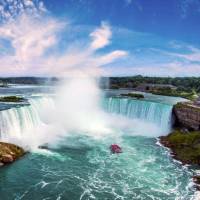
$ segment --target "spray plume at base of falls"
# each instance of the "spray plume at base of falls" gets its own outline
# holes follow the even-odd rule
[[[106,98],[98,87],[96,78],[83,77],[81,78],[69,78],[57,89],[55,97],[46,95],[39,97],[33,97],[29,99],[31,105],[17,108],[14,108],[0,112],[0,118],[1,140],[16,143],[34,150],[43,144],[56,145],[63,139],[68,136],[80,134],[96,138],[109,137],[118,137],[122,134],[141,135],[152,137],[168,133],[170,129],[171,115],[172,106],[164,104],[156,103],[152,102],[110,97],[111,98]]]

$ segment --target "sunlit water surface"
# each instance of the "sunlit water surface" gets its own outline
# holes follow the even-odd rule
[[[88,199],[127,200],[134,199],[143,200],[186,200],[193,199],[194,189],[191,179],[192,175],[192,170],[182,166],[180,163],[174,161],[170,158],[168,150],[158,145],[156,138],[141,136],[140,133],[132,135],[124,130],[118,137],[108,136],[97,139],[82,134],[78,134],[66,137],[57,147],[37,150],[27,154],[24,157],[13,164],[0,169],[0,199],[5,200],[41,200],[56,200],[78,200],[76,199],[84,200]],[[44,90],[40,87],[16,87],[18,88],[0,89],[0,94],[19,94],[24,95],[29,98],[33,96],[43,96]],[[168,102],[171,105],[181,99],[176,99],[149,95],[149,101],[155,98],[155,102],[162,103]],[[109,147],[113,143],[118,143],[123,149],[123,153],[119,154],[111,154]],[[113,112],[112,108],[119,114],[123,114],[131,118],[130,113],[121,113],[118,102],[111,102],[111,106],[109,112]],[[141,117],[147,121],[149,118],[149,114],[140,115],[138,110],[132,117]],[[116,91],[107,91],[108,96],[116,95]],[[147,104],[147,109],[154,109],[154,105]],[[7,106],[14,106],[1,104],[2,111]],[[133,108],[129,102],[127,109]],[[156,116],[154,122],[160,121]],[[118,105],[118,111],[114,108]],[[119,105],[123,106],[124,102]],[[139,108],[137,105],[134,109]],[[51,93],[51,88],[48,92]]]

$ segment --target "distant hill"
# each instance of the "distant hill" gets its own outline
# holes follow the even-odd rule
[[[0,83],[9,84],[34,84],[38,85],[49,84],[53,84],[58,81],[58,78],[54,77],[47,78],[43,77],[7,77],[5,78],[0,78]]]
[[[195,91],[196,93],[200,93],[200,77],[174,77],[176,78],[168,77],[149,77],[138,75],[139,76],[123,77],[110,77],[106,78],[106,77],[101,78],[100,83],[101,88],[108,88],[115,89],[124,88],[133,89],[145,84],[154,85],[158,84],[163,85],[170,85],[170,87],[176,87],[178,91],[183,91],[188,92]],[[5,85],[10,84],[35,84],[40,85],[47,84],[49,85],[57,83],[59,80],[59,78],[55,77],[7,77],[5,78],[0,78],[0,83]]]

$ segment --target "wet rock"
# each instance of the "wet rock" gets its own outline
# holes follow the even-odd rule
[[[20,147],[16,145],[2,142],[0,142],[0,166],[5,165],[3,164],[8,164],[13,162],[25,154],[25,151]]]
[[[49,149],[48,144],[49,143],[45,143],[45,144],[39,146],[40,149],[44,149],[48,150]]]
[[[4,164],[8,163],[12,163],[14,161],[14,157],[13,156],[8,154],[4,154],[3,156],[2,154],[1,162],[6,163]]]
[[[200,190],[200,175],[195,175],[197,176],[193,176],[193,180],[195,184],[196,189],[199,190]]]

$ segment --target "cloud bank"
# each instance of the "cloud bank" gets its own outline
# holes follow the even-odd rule
[[[111,26],[103,21],[100,26],[95,28],[88,36],[88,44],[80,44],[75,47],[71,48],[73,45],[73,40],[64,50],[55,52],[51,49],[59,49],[62,42],[58,36],[60,33],[64,34],[64,32],[68,27],[73,25],[67,22],[45,14],[46,10],[42,2],[34,3],[34,1],[24,0],[19,4],[15,5],[14,1],[11,2],[12,7],[8,10],[13,10],[8,17],[5,17],[1,27],[0,28],[0,46],[2,46],[0,54],[0,58],[1,62],[0,71],[1,76],[23,76],[27,75],[48,76],[61,76],[76,75],[87,70],[87,72],[97,76],[101,71],[101,66],[115,61],[126,56],[128,52],[120,50],[116,50],[106,53],[98,53],[98,50],[101,49],[110,44],[112,36]],[[2,8],[1,16],[5,16],[8,11]],[[17,8],[22,10],[17,12]]]
[[[170,41],[152,34],[137,32],[117,26],[112,26],[108,22],[102,21],[99,26],[94,26],[88,25],[88,27],[80,24],[73,23],[67,18],[60,19],[52,15],[47,9],[42,1],[36,0],[2,0],[0,3],[0,76],[65,76],[78,75],[85,71],[90,74],[97,75],[114,76],[135,75],[139,74],[157,76],[200,76],[200,49],[189,44],[184,44],[177,41]],[[131,5],[133,1],[128,1]]]
[[[20,15],[27,14],[31,15],[32,16],[38,16],[47,12],[47,10],[42,1],[36,0],[1,0],[0,3],[0,18],[1,22],[5,22],[6,23],[8,21],[15,20],[16,17]]]

